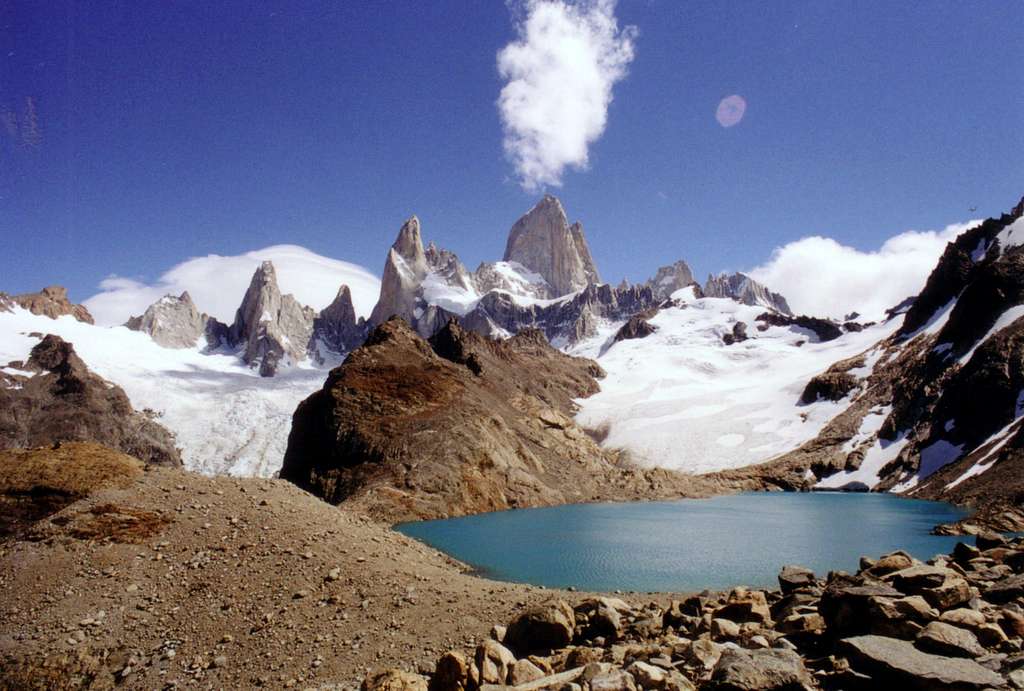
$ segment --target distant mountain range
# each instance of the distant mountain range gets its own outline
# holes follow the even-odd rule
[[[512,226],[501,261],[483,263],[470,273],[454,253],[423,242],[418,218],[406,220],[386,256],[379,298],[368,318],[357,317],[348,286],[340,285],[334,302],[317,312],[282,291],[272,262],[258,267],[230,325],[201,313],[188,293],[165,296],[120,328],[102,329],[57,286],[32,295],[0,296],[0,360],[14,362],[0,371],[8,391],[22,390],[33,372],[19,368],[40,333],[61,335],[99,375],[122,387],[136,409],[146,408],[175,434],[185,466],[210,472],[269,474],[280,468],[296,404],[323,381],[326,370],[339,364],[391,318],[398,317],[422,340],[443,332],[455,318],[463,331],[503,339],[533,329],[566,353],[594,358],[606,372],[597,393],[580,400],[576,422],[624,461],[691,472],[726,472],[748,467],[762,485],[885,490],[977,502],[978,487],[1016,487],[1014,465],[1022,445],[1024,293],[1022,205],[965,233],[950,243],[920,295],[893,309],[882,323],[838,322],[793,313],[784,297],[742,274],[711,276],[700,286],[683,260],[659,268],[651,279],[639,285],[602,283],[580,222],[570,223],[560,202],[548,194]]]

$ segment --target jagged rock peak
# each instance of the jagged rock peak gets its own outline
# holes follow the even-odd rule
[[[298,361],[304,359],[312,336],[315,313],[312,309],[303,306],[290,294],[282,295],[277,282],[276,272],[271,261],[264,261],[254,274],[229,332],[229,340],[232,345],[245,345],[243,359],[247,364],[259,365],[261,376],[273,376],[282,360]]]
[[[7,299],[36,315],[45,316],[55,319],[60,316],[70,315],[79,321],[93,325],[95,321],[85,306],[71,303],[68,297],[66,288],[58,285],[50,285],[35,293],[28,293],[16,295]]]
[[[421,276],[427,272],[427,263],[421,237],[420,224],[418,217],[413,215],[403,224],[392,247],[399,256],[404,259],[414,273]]]
[[[730,275],[724,273],[717,276],[709,275],[703,290],[706,297],[730,298],[747,305],[754,305],[763,306],[787,315],[793,314],[786,300],[782,295],[773,292],[763,285],[743,273],[734,273]]]
[[[676,291],[694,283],[694,277],[691,269],[685,261],[680,260],[670,265],[660,267],[653,278],[647,282],[657,299],[666,299]]]
[[[126,328],[147,333],[159,345],[169,348],[187,348],[195,346],[198,340],[207,330],[208,317],[199,312],[187,291],[178,296],[166,295],[148,307],[142,316],[132,317],[125,323]]]
[[[365,336],[366,329],[363,320],[357,318],[351,296],[350,288],[343,283],[331,304],[324,308],[314,321],[314,339],[320,341],[335,353],[345,353],[358,346]]]
[[[543,276],[556,294],[560,296],[580,290],[589,284],[599,282],[599,276],[585,239],[582,227],[579,223],[570,226],[560,201],[552,195],[546,195],[532,209],[515,223],[510,231],[503,260],[517,263]]]
[[[419,219],[413,215],[402,226],[395,241],[389,250],[385,263],[381,284],[380,296],[370,316],[370,323],[374,325],[380,324],[393,316],[398,316],[411,323],[416,305],[416,294],[429,269],[421,237]]]

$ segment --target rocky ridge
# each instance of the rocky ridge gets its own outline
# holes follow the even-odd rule
[[[66,288],[58,285],[52,285],[44,288],[36,293],[28,293],[11,296],[0,292],[0,311],[9,311],[12,306],[19,306],[37,315],[47,316],[54,319],[60,316],[69,315],[81,322],[94,325],[94,319],[85,306],[71,303],[68,298]]]
[[[703,289],[703,294],[707,297],[731,298],[743,304],[766,307],[776,312],[786,315],[793,315],[788,303],[782,295],[773,292],[763,285],[743,273],[723,274],[717,275],[709,275]]]
[[[573,422],[574,398],[595,392],[601,369],[592,361],[568,356],[549,346],[541,332],[527,329],[506,340],[487,339],[451,320],[427,342],[399,317],[381,325],[330,374],[322,390],[313,394],[296,409],[281,476],[331,503],[345,503],[389,522],[467,514],[511,508],[596,500],[682,496],[707,492],[701,482],[665,470],[641,470],[622,465],[616,457],[604,451]]]
[[[179,296],[166,295],[146,309],[143,315],[131,317],[125,324],[126,328],[147,333],[158,344],[167,348],[186,348],[195,347],[201,338],[205,337],[207,345],[215,347],[226,338],[226,327],[204,313],[200,313],[186,290]]]
[[[69,343],[57,336],[47,335],[33,348],[27,361],[10,363],[0,370],[0,448],[29,448],[57,444],[67,441],[95,441],[151,464],[179,466],[181,461],[173,436],[148,413],[135,411],[124,391],[90,371]]]

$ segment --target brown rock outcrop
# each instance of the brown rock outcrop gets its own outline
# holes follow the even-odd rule
[[[331,372],[322,390],[309,397],[296,409],[281,476],[333,503],[345,502],[389,521],[447,516],[518,507],[560,504],[606,498],[677,496],[697,492],[694,480],[663,470],[640,470],[622,466],[573,423],[574,398],[595,393],[601,370],[593,361],[570,357],[549,346],[540,331],[527,330],[501,342],[464,330],[453,320],[427,342],[401,319],[391,319],[373,331],[363,346],[352,352],[343,364]]]
[[[93,317],[83,305],[71,303],[68,297],[66,288],[58,285],[52,285],[44,288],[36,293],[28,293],[12,296],[7,299],[34,314],[54,318],[65,315],[70,315],[79,321],[90,324],[94,323]]]
[[[32,351],[27,363],[11,363],[20,374],[0,373],[0,448],[31,448],[66,441],[89,441],[96,442],[153,464],[181,466],[181,460],[172,435],[148,415],[134,410],[124,391],[90,371],[68,342],[55,335],[47,335]]]

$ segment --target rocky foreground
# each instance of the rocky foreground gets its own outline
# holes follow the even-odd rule
[[[960,542],[952,554],[922,563],[899,551],[876,559],[863,558],[858,573],[832,572],[824,580],[800,566],[787,566],[780,572],[776,592],[737,588],[727,593],[703,593],[668,603],[631,601],[608,597],[587,598],[574,606],[559,598],[521,611],[505,626],[496,626],[469,656],[455,650],[442,654],[429,678],[397,669],[378,671],[365,678],[363,691],[399,690],[470,691],[562,689],[566,691],[682,691],[690,689],[793,691],[801,689],[975,689],[1024,688],[1024,540],[1009,541],[994,533],[977,538],[977,547]]]

